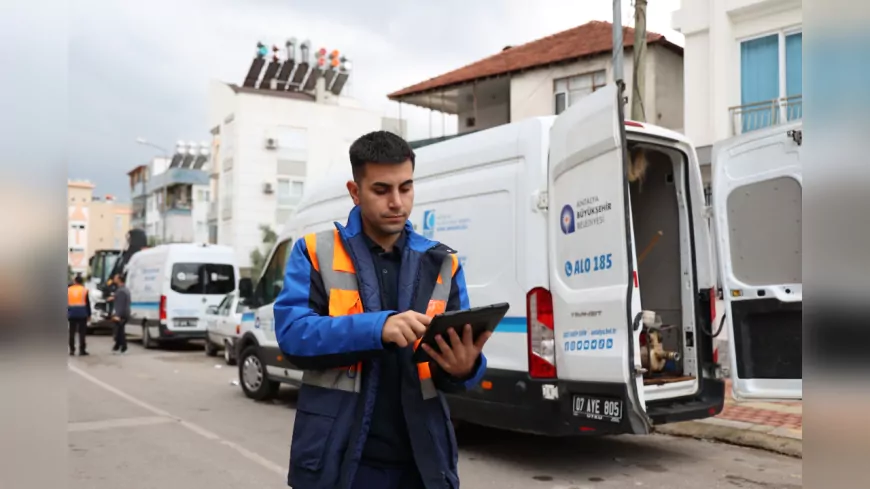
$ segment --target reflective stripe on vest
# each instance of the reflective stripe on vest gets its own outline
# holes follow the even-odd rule
[[[86,306],[86,296],[87,290],[84,286],[78,285],[74,285],[68,288],[68,307],[82,307]]]
[[[360,313],[364,312],[359,293],[357,277],[353,263],[345,249],[338,229],[304,236],[313,268],[321,275],[328,299],[329,315],[333,317]],[[311,385],[360,393],[362,362],[351,367],[325,370],[307,370],[303,372],[302,382]],[[431,317],[445,311],[450,292],[452,278],[458,266],[458,259],[452,254],[447,256],[439,272],[437,282],[429,301],[426,314]],[[420,363],[417,367],[424,399],[429,399],[438,395],[431,377],[429,363]],[[414,349],[419,346],[420,340],[416,340]]]

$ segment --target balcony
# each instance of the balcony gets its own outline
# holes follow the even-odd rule
[[[138,183],[131,188],[131,199],[144,198],[147,196],[146,186],[144,182],[140,182],[142,183]]]
[[[737,135],[768,127],[790,121],[802,119],[802,94],[790,97],[782,98],[729,108],[732,125],[732,134]]]
[[[152,176],[147,185],[147,189],[148,193],[152,193],[165,187],[171,187],[177,185],[209,185],[209,175],[205,171],[200,170],[177,168],[171,168],[162,173]]]

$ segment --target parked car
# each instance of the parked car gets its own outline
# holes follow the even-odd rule
[[[235,349],[236,343],[241,333],[242,314],[249,309],[239,300],[239,294],[234,291],[225,295],[221,303],[215,306],[209,306],[206,311],[203,320],[206,324],[206,334],[205,351],[208,356],[216,356],[219,351],[223,350],[225,362],[229,365],[236,365],[236,353]]]

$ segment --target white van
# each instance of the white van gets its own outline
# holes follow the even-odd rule
[[[511,309],[484,349],[489,365],[483,382],[471,392],[447,396],[453,419],[494,427],[552,435],[619,433],[649,433],[652,425],[714,416],[722,410],[725,395],[712,345],[716,292],[714,247],[707,219],[701,177],[694,148],[681,134],[645,124],[625,123],[625,145],[618,120],[616,88],[608,85],[556,116],[530,119],[455,138],[418,149],[415,176],[415,205],[411,220],[421,234],[459,250],[472,306],[509,301]],[[799,278],[786,280],[778,267],[765,277],[782,277],[786,283],[767,284],[761,276],[748,283],[726,261],[721,271],[728,296],[725,319],[731,331],[748,331],[732,350],[735,393],[742,396],[800,397],[800,372],[779,367],[764,356],[800,359],[800,344],[769,342],[800,333],[800,318],[789,315],[781,333],[761,331],[782,312],[784,299],[800,311]],[[260,399],[273,394],[279,382],[297,383],[302,375],[283,359],[275,339],[272,306],[293,240],[345,221],[352,204],[343,184],[351,176],[349,168],[309,190],[293,221],[282,234],[253,298],[258,307],[248,318],[255,324],[241,341],[240,384],[247,395]],[[774,212],[801,212],[799,199],[795,208],[793,184],[778,196],[760,197],[776,210],[755,209],[754,221],[734,211],[755,188],[782,187],[785,176],[800,181],[794,141],[779,127],[718,147],[716,206],[731,213],[717,212],[720,238],[733,244],[723,255],[748,259],[757,251],[743,247],[744,236],[768,231],[742,226],[775,218]],[[756,291],[773,289],[778,303],[758,301]],[[743,265],[748,267],[765,257],[757,256]],[[732,308],[740,318],[732,329]]]
[[[162,341],[200,339],[206,337],[206,324],[201,319],[207,307],[219,304],[228,293],[237,290],[239,274],[234,251],[231,247],[207,244],[181,243],[163,245],[139,251],[131,258],[126,270],[127,286],[131,294],[131,317],[126,326],[126,332],[135,336],[141,336],[144,348],[152,348]]]

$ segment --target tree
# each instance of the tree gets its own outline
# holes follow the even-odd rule
[[[251,277],[259,277],[266,264],[266,260],[270,251],[274,245],[278,238],[277,233],[269,226],[264,224],[260,226],[262,245],[260,249],[255,249],[250,253],[251,267]]]

